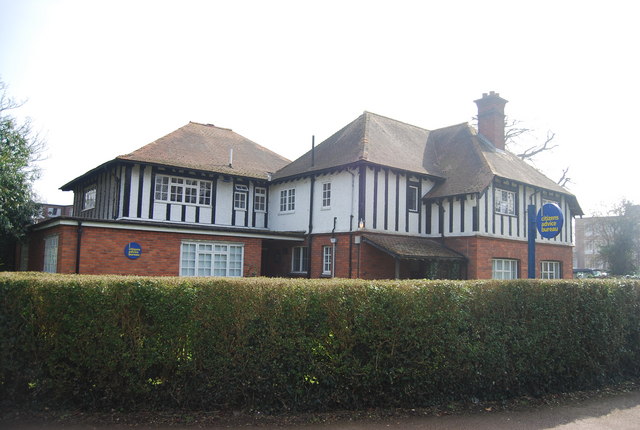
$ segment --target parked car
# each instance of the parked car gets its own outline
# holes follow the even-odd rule
[[[580,278],[578,279],[587,278],[600,278],[608,276],[607,272],[597,269],[573,269],[574,278]]]

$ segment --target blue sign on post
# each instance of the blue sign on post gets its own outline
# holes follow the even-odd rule
[[[554,203],[547,203],[537,212],[536,223],[537,229],[541,236],[544,238],[550,239],[555,237],[561,232],[564,221],[564,216],[559,206]]]
[[[124,249],[124,253],[127,258],[135,260],[141,256],[142,250],[141,246],[137,243],[135,242],[131,242],[126,245]]]

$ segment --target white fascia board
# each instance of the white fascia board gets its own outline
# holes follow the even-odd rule
[[[35,231],[46,229],[59,225],[78,226],[80,222],[82,226],[126,230],[133,230],[157,232],[170,233],[178,233],[198,235],[228,236],[267,239],[272,239],[298,241],[303,242],[304,238],[291,237],[291,236],[264,234],[249,231],[245,232],[229,231],[204,230],[172,227],[168,226],[136,225],[130,224],[110,223],[88,220],[56,220],[55,222],[39,227],[34,228]]]

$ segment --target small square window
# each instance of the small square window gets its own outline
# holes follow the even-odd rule
[[[541,261],[541,271],[540,275],[541,279],[561,279],[561,263],[558,261]]]
[[[496,189],[495,196],[495,212],[498,214],[514,216],[516,215],[515,192],[501,189]]]
[[[507,280],[508,279],[518,279],[518,261],[511,259],[492,259],[492,278],[495,279]]]

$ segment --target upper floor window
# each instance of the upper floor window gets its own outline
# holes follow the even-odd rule
[[[418,187],[414,185],[410,185],[409,187],[408,185],[407,200],[407,209],[410,211],[414,211],[414,212],[418,211],[419,206],[419,202]]]
[[[84,191],[83,202],[83,210],[87,210],[95,208],[96,202],[96,198],[97,190],[96,192],[96,187],[95,185],[88,188]]]
[[[501,189],[496,189],[495,198],[495,212],[499,214],[515,216],[516,214],[515,196],[515,192]]]
[[[209,205],[211,204],[211,193],[212,185],[210,181],[183,178],[158,175],[155,181],[155,200],[164,202]]]
[[[256,187],[254,190],[254,210],[257,212],[266,212],[266,188],[262,187]]]
[[[295,211],[295,189],[287,189],[285,190],[281,190],[280,195],[280,212],[291,212]]]
[[[247,210],[247,206],[248,188],[246,185],[236,185],[234,195],[234,209],[239,210]]]
[[[329,209],[331,206],[331,182],[327,182],[322,184],[322,208],[325,209]]]
[[[511,259],[492,259],[492,279],[500,279],[504,280],[509,279],[518,279],[518,261]]]

